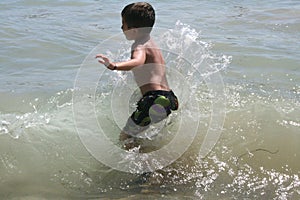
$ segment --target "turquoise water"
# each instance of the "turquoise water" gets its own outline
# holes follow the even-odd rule
[[[83,144],[77,132],[74,116],[74,86],[79,69],[84,66],[99,67],[88,56],[90,52],[111,53],[111,57],[116,59],[127,58],[130,43],[122,41],[120,11],[129,1],[15,1],[0,1],[0,62],[0,195],[1,199],[200,199],[300,199],[300,155],[300,67],[299,46],[300,31],[300,1],[283,1],[191,1],[187,3],[180,1],[151,1],[157,12],[157,20],[153,34],[164,51],[168,67],[168,77],[172,88],[178,95],[183,103],[182,109],[170,119],[169,132],[161,141],[168,143],[174,129],[180,125],[186,130],[178,133],[184,136],[189,131],[197,131],[197,135],[190,146],[180,158],[162,170],[152,174],[149,184],[140,184],[140,175],[121,172],[106,166],[93,157]],[[134,102],[140,96],[136,92],[129,96],[125,86],[134,87],[130,74],[116,73],[105,71],[97,84],[95,97],[97,118],[107,136],[116,144],[119,132],[118,125],[124,123],[129,113],[113,114],[124,107],[130,111],[134,108]],[[225,120],[219,140],[210,153],[201,159],[198,154],[213,115],[212,102],[220,96],[213,92],[207,83],[216,73],[222,77],[223,83],[214,82],[215,88],[222,88],[225,116]],[[200,117],[199,128],[191,130],[190,122],[180,124],[180,117],[189,112],[191,118]],[[171,31],[192,37],[192,43],[187,42],[180,46],[182,39],[179,34],[164,36]],[[92,99],[84,94],[77,105],[84,110],[81,102],[89,103]],[[181,53],[184,57],[183,65],[176,65],[176,55]],[[189,107],[189,100],[197,100],[199,109]],[[200,73],[190,73],[191,66],[197,68]],[[112,101],[118,109],[109,107]],[[115,40],[106,40],[112,36],[117,36]],[[86,126],[91,127],[88,121]],[[93,79],[88,76],[86,80]]]

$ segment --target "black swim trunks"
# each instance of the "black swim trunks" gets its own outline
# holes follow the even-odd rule
[[[178,110],[178,100],[173,91],[155,90],[157,91],[150,91],[144,94],[142,98],[138,102],[136,111],[133,112],[130,118],[129,118],[125,127],[123,130],[128,135],[136,134],[142,131],[147,128],[150,123],[156,123],[166,118],[170,113],[171,115],[171,110]]]

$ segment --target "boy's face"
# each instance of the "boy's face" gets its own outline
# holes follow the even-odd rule
[[[129,28],[127,24],[124,19],[123,17],[122,19],[122,25],[121,29],[123,30],[124,35],[125,35],[127,40],[135,40],[137,31],[135,28]]]

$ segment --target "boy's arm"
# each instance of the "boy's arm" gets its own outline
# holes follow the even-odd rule
[[[99,60],[97,61],[103,64],[109,69],[114,70],[118,70],[127,71],[132,69],[133,68],[144,64],[146,60],[146,55],[145,50],[144,48],[140,46],[139,48],[139,46],[132,51],[131,59],[127,61],[121,62],[115,62],[117,63],[112,62],[105,56],[101,54],[97,54],[96,57],[96,58],[100,58],[103,60]],[[116,65],[116,69],[115,67]]]

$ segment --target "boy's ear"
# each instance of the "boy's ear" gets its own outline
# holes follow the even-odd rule
[[[132,28],[131,30],[134,35],[137,36],[139,35],[140,31],[140,29],[138,28]]]
[[[139,33],[139,28],[132,28],[132,32],[135,33]]]

